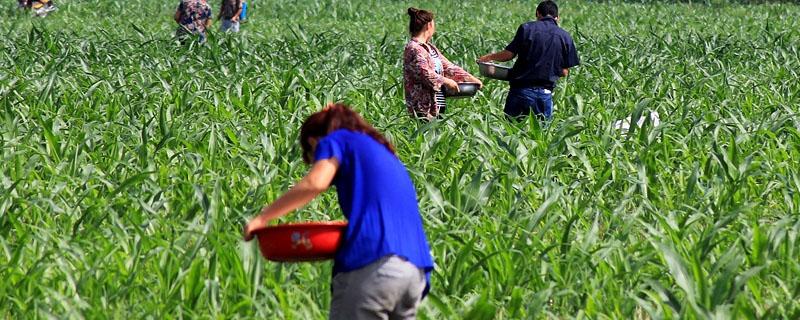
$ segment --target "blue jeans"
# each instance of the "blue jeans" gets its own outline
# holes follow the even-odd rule
[[[504,111],[509,118],[517,118],[527,116],[532,113],[540,118],[548,121],[552,119],[552,110],[553,106],[552,97],[552,93],[549,89],[527,87],[529,88],[511,88],[508,94]]]

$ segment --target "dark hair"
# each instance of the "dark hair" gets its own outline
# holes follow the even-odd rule
[[[395,154],[395,149],[389,141],[373,127],[366,122],[361,116],[346,105],[341,103],[330,103],[323,110],[315,113],[308,117],[301,127],[299,141],[301,145],[303,153],[303,159],[305,163],[311,164],[313,160],[311,138],[321,138],[338,129],[346,129],[357,132],[363,133],[368,135],[384,146],[393,154]]]
[[[409,31],[412,36],[416,36],[418,34],[422,31],[426,24],[430,23],[434,18],[434,14],[429,11],[410,7],[407,11],[410,18],[409,23]]]
[[[558,17],[558,8],[557,4],[553,1],[548,0],[542,2],[538,5],[536,10],[539,15],[543,17],[549,16],[554,17]]]

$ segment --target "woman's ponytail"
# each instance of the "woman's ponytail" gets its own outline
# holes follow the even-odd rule
[[[429,23],[434,20],[434,14],[430,11],[419,9],[413,7],[409,7],[407,11],[409,18],[409,32],[411,36],[415,36],[419,34],[425,27]]]

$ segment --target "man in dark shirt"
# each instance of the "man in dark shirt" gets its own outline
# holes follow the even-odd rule
[[[480,62],[499,61],[508,61],[516,57],[517,59],[509,74],[510,87],[504,111],[508,116],[514,118],[526,116],[532,113],[546,120],[550,120],[552,116],[552,92],[558,79],[569,74],[569,68],[579,65],[579,60],[573,40],[568,33],[557,25],[559,18],[557,5],[552,1],[543,1],[538,6],[536,12],[537,21],[528,22],[520,25],[511,43],[502,51],[485,55],[479,58]]]

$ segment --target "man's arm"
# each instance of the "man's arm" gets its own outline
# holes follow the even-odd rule
[[[565,37],[562,52],[562,77],[568,76],[569,72],[569,68],[577,66],[581,63],[577,53],[574,43],[570,36],[567,34]]]
[[[511,42],[506,46],[504,50],[497,52],[485,55],[479,58],[478,61],[481,62],[498,61],[503,62],[508,61],[516,57],[517,53],[519,52],[525,36],[525,30],[524,25],[520,25],[517,30]]]
[[[508,61],[512,59],[517,55],[508,50],[503,50],[501,51],[485,55],[481,57],[480,57],[478,61],[482,62],[497,61],[503,62]]]

